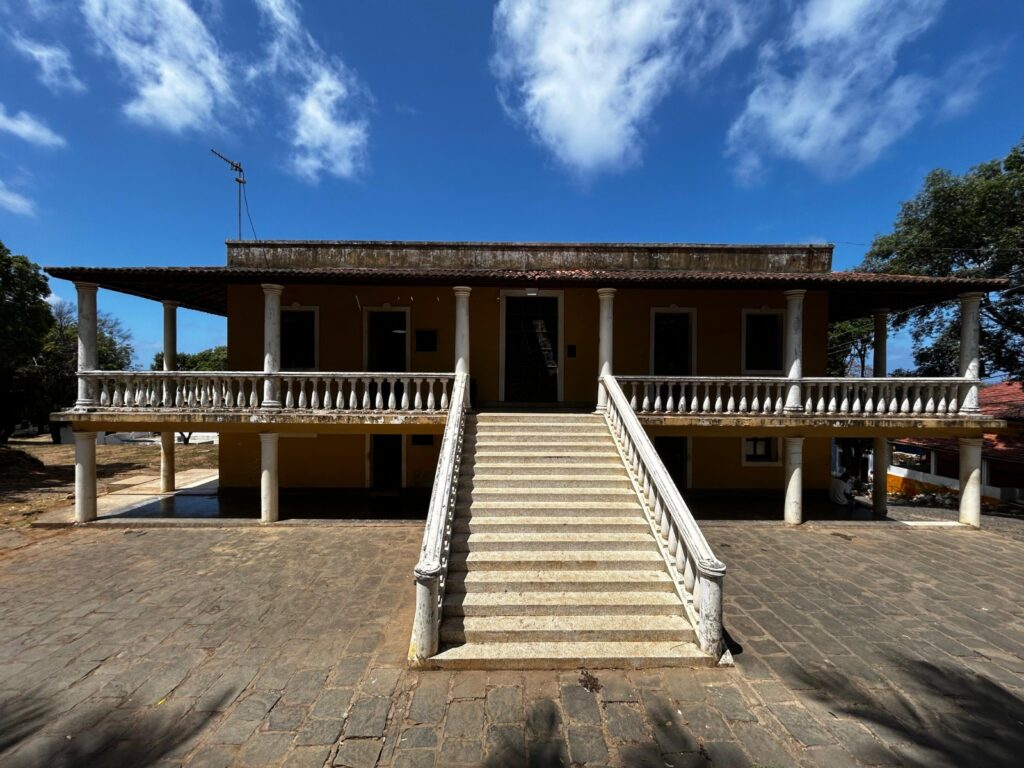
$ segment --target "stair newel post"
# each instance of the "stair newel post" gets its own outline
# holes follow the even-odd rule
[[[723,585],[726,566],[715,558],[705,558],[699,564],[700,575],[699,584],[699,599],[695,592],[695,603],[699,600],[699,613],[698,638],[701,648],[716,658],[720,657],[723,650],[722,611]]]
[[[440,569],[429,571],[421,571],[418,567],[414,572],[416,584],[416,606],[412,640],[409,660],[412,666],[417,667],[423,666],[426,661],[437,653],[439,645],[440,613]]]

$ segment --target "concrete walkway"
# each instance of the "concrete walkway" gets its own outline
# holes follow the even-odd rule
[[[737,664],[735,669],[558,672],[410,672],[404,666],[413,602],[412,568],[418,552],[422,524],[323,528],[77,529],[0,556],[0,766],[145,765],[431,766],[482,765],[768,766],[815,765],[1017,766],[1024,744],[1024,540],[997,533],[887,526],[784,528],[734,525],[709,528],[712,544],[728,565],[726,620]]]

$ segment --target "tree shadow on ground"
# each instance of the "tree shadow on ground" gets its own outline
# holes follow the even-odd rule
[[[0,489],[3,493],[5,503],[24,503],[29,501],[29,497],[18,491],[36,493],[50,491],[56,493],[70,493],[73,489],[75,471],[74,462],[64,463],[46,464],[24,452],[5,447],[0,452]],[[151,472],[152,468],[145,463],[129,461],[107,462],[97,464],[97,479],[104,480],[118,476]]]
[[[891,675],[897,687],[882,691],[866,690],[837,667],[792,672],[796,680],[784,680],[790,687],[809,688],[805,693],[833,712],[859,721],[897,751],[904,765],[914,768],[935,768],[942,766],[999,768],[1024,765],[1024,699],[989,679],[966,668],[947,664],[937,664],[901,655],[884,656],[886,665],[895,665]]]
[[[190,747],[190,742],[232,697],[225,691],[207,712],[191,712],[183,715],[180,710],[159,710],[152,708],[137,710],[95,707],[78,714],[78,723],[60,729],[61,717],[40,691],[34,691],[0,705],[0,764],[14,768],[27,768],[44,765],[50,768],[108,768],[145,767],[177,754],[183,755]]]

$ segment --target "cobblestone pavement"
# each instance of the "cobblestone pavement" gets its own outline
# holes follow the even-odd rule
[[[708,529],[714,547],[728,565],[726,617],[737,665],[732,669],[553,672],[410,672],[404,666],[413,601],[411,574],[422,532],[418,524],[276,529],[76,530],[0,556],[0,764],[13,766],[268,765],[304,766],[611,765],[640,766],[987,766],[1018,765],[1024,747],[1024,542],[997,533],[872,527],[799,529],[731,526]]]

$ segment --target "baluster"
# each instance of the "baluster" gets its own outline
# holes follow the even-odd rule
[[[774,413],[781,414],[784,410],[784,396],[786,385],[780,384],[775,384],[776,399],[774,409]]]
[[[374,405],[374,409],[379,411],[384,409],[384,400],[383,391],[384,377],[379,377],[374,380],[376,384],[376,391]]]
[[[650,391],[650,385],[646,383],[643,386],[643,393],[642,412],[646,413],[650,412],[651,408]]]
[[[362,409],[367,411],[371,410],[371,403],[370,388],[371,378],[363,378],[362,380],[363,386]]]
[[[674,396],[675,384],[670,381],[667,386],[667,399],[665,405],[665,411],[672,414],[675,410],[675,400]]]
[[[687,412],[687,396],[686,392],[687,386],[685,383],[680,383],[680,393],[678,403],[678,412],[681,414]]]
[[[698,574],[695,579],[692,593],[693,597],[693,610],[699,615],[701,611],[701,600],[700,600],[702,589],[703,577]]]
[[[706,413],[712,411],[711,390],[711,385],[707,383],[703,384],[704,396],[702,406],[702,412]]]
[[[823,384],[818,384],[817,387],[818,398],[816,403],[815,412],[818,413],[824,413],[826,410],[826,401],[825,394],[827,385]]]
[[[901,385],[902,397],[899,407],[899,413],[906,414],[911,412],[911,405],[909,395],[909,387],[905,384]]]
[[[846,383],[840,384],[842,394],[840,406],[840,412],[843,414],[849,414],[849,387]]]
[[[357,379],[351,379],[350,384],[349,403],[348,410],[359,410],[360,400],[358,394],[358,386],[361,380]]]
[[[739,384],[740,390],[740,399],[738,407],[739,412],[743,414],[749,413],[747,398],[747,385],[744,381]]]
[[[939,385],[939,400],[936,409],[938,414],[947,414],[947,387],[944,385]]]
[[[413,379],[414,391],[415,391],[413,405],[414,409],[418,411],[423,409],[423,403],[421,387],[422,379],[418,378]]]
[[[655,382],[653,386],[655,394],[654,411],[660,413],[663,407],[661,391],[662,391],[662,386],[660,382]]]
[[[915,384],[914,389],[913,414],[919,414],[923,412],[923,402],[922,393],[923,387]]]
[[[296,383],[299,388],[298,393],[297,407],[304,410],[308,407],[307,388],[307,379],[304,377],[297,377]]]
[[[726,408],[727,413],[736,413],[736,405],[734,393],[734,384],[728,383],[726,385],[728,392],[728,396]]]
[[[715,398],[714,411],[717,413],[721,413],[723,410],[723,402],[721,394],[721,384],[716,382],[715,387]]]
[[[260,398],[262,395],[262,381],[256,377],[250,378],[250,392],[249,401],[250,407],[254,409],[258,407],[260,403]]]
[[[440,406],[442,410],[447,410],[449,403],[448,390],[449,380],[445,378],[440,380],[441,390],[441,397]]]
[[[897,395],[897,388],[895,384],[887,384],[887,389],[888,403],[887,412],[890,414],[898,414],[900,409],[900,404]]]
[[[334,379],[337,393],[334,403],[334,408],[337,410],[344,410],[345,406],[345,398],[344,393],[345,379],[340,377]]]
[[[200,407],[205,409],[209,407],[210,398],[208,385],[208,381],[204,379],[200,379],[200,399],[199,403]]]
[[[953,414],[959,414],[959,403],[958,399],[959,393],[959,389],[957,385],[951,385],[948,403],[948,413]]]
[[[196,396],[193,378],[185,378],[183,383],[186,405],[190,408],[194,408],[196,404]]]
[[[219,381],[215,378],[209,378],[210,398],[210,408],[217,408],[220,404]]]
[[[293,377],[288,376],[283,379],[285,391],[284,407],[290,409],[295,407],[295,400],[293,392]]]
[[[751,382],[751,389],[753,396],[750,406],[750,411],[753,415],[759,413],[761,409],[760,390],[760,385],[756,382]]]
[[[434,392],[434,378],[427,378],[427,389],[428,393],[427,402],[427,410],[432,411],[436,410],[436,404]]]
[[[853,414],[861,414],[860,386],[855,384],[853,387],[853,397],[854,397],[851,410]]]
[[[388,395],[386,403],[387,410],[395,410],[396,406],[395,387],[395,378],[387,378],[388,391]]]
[[[401,410],[406,411],[410,410],[410,406],[409,387],[410,381],[406,380],[402,382],[402,394],[400,402],[400,406]]]
[[[666,526],[667,532],[662,534],[663,538],[667,538],[668,552],[669,550],[670,555],[674,557],[678,547],[678,539],[676,530],[674,526]]]
[[[881,415],[885,414],[887,409],[887,388],[885,384],[879,384],[876,395],[875,410],[876,414]]]
[[[310,408],[313,410],[318,410],[320,406],[320,394],[319,396],[320,382],[318,377],[310,377],[311,389]]]
[[[684,566],[683,577],[684,590],[688,593],[692,595],[694,588],[695,579],[694,578],[694,562],[692,556],[687,556],[686,561]]]
[[[637,392],[637,382],[633,381],[631,384],[631,391],[630,406],[632,411],[636,412],[638,407]]]
[[[699,397],[699,388],[700,386],[698,382],[693,382],[692,387],[692,398],[690,406],[690,411],[693,413],[699,413],[701,409],[701,403]]]
[[[864,401],[863,412],[867,415],[873,414],[875,409],[874,400],[874,386],[870,384],[866,384],[864,387],[864,394],[865,398]]]
[[[675,563],[674,563],[677,574],[681,574],[684,572],[687,555],[685,543],[682,537],[677,536],[678,545],[675,554]]]
[[[925,407],[925,412],[928,414],[934,414],[935,410],[934,387],[930,384],[927,388],[928,395]]]

